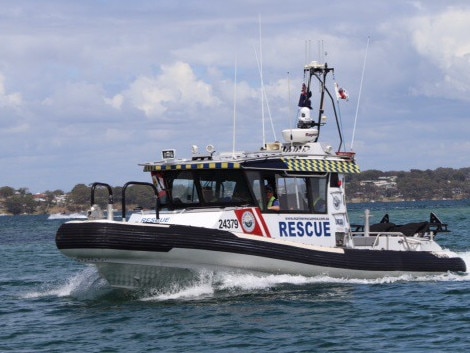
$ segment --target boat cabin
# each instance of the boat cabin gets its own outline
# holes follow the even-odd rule
[[[280,160],[264,160],[257,163],[250,162],[240,163],[206,163],[188,164],[186,169],[178,169],[185,165],[146,166],[147,171],[154,168],[151,172],[153,181],[159,191],[160,203],[160,208],[171,210],[190,208],[223,207],[258,207],[264,212],[297,213],[310,213],[323,214],[327,213],[327,194],[328,188],[340,188],[341,182],[338,173],[290,171],[278,168],[285,167],[285,163]],[[268,208],[271,196],[277,200],[278,208]],[[273,191],[268,199],[267,190]],[[269,164],[273,169],[268,169]]]

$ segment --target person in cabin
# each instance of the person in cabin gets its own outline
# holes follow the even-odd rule
[[[326,211],[326,203],[324,199],[320,196],[319,196],[314,200],[313,204],[314,212],[317,213],[325,213]]]
[[[272,187],[268,185],[267,187],[266,185],[266,194],[268,202],[267,205],[267,209],[276,211],[280,210],[280,207],[279,200],[274,196],[274,192]]]
[[[217,201],[217,198],[215,196],[213,189],[209,186],[205,186],[204,188],[203,186],[203,195],[204,201],[209,202],[213,202]]]

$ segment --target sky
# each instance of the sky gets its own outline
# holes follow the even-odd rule
[[[335,82],[349,92],[350,100],[338,103],[345,149],[354,151],[361,170],[399,171],[470,167],[470,3],[466,0],[387,1],[367,0],[345,1],[251,0],[171,0],[84,0],[80,1],[62,0],[0,0],[0,187],[27,188],[33,193],[58,190],[71,191],[76,184],[89,184],[96,181],[118,186],[128,181],[151,181],[139,163],[161,160],[162,149],[175,148],[177,158],[190,158],[192,144],[202,150],[211,143],[218,152],[237,150],[257,151],[264,143],[282,139],[281,131],[295,124],[298,97],[303,79],[303,66],[313,60],[324,61],[336,69],[327,82],[331,91]],[[320,141],[338,147],[338,136],[333,111],[327,107],[328,123],[321,129]],[[313,109],[319,109],[314,98]],[[266,98],[262,101],[262,87]]]

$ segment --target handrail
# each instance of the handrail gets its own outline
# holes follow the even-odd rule
[[[382,237],[386,237],[387,239],[390,237],[398,237],[402,238],[403,242],[408,250],[417,250],[418,246],[422,244],[421,240],[412,238],[413,237],[408,237],[401,232],[370,232],[368,236],[365,235],[365,232],[349,232],[351,239],[354,239],[354,236],[363,235],[358,238],[374,238],[374,241],[371,246],[374,248],[378,245],[378,240]],[[387,241],[387,250],[389,246]]]
[[[404,238],[404,242],[409,250],[416,250],[421,243],[421,241],[406,237],[405,235]]]
[[[112,187],[108,184],[100,182],[96,182],[92,184],[91,189],[91,206],[95,205],[94,204],[94,193],[97,185],[98,186],[103,186],[107,188],[108,190],[108,204],[113,204],[113,194]]]
[[[97,186],[103,186],[107,188],[108,192],[107,216],[108,221],[109,220],[113,220],[114,217],[113,212],[113,202],[114,204],[112,187],[108,184],[100,182],[96,182],[92,184],[91,189],[91,196],[90,201],[92,208],[95,203],[95,190]]]
[[[369,235],[370,237],[375,236],[384,236],[388,235],[395,236],[405,236],[402,232],[386,231],[382,231],[380,232],[369,232]],[[351,232],[352,235],[363,235],[366,233],[363,231],[359,231],[361,232]]]
[[[152,183],[146,182],[130,181],[125,184],[122,189],[122,221],[125,222],[126,220],[126,207],[125,194],[126,190],[129,185],[138,185],[149,186],[153,189],[155,197],[155,205],[156,217],[157,221],[159,219],[158,200],[158,192],[156,186]]]

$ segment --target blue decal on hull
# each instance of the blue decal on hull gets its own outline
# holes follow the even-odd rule
[[[279,222],[279,231],[280,237],[301,237],[306,236],[310,237],[315,236],[320,237],[324,236],[327,237],[331,236],[330,225],[329,221],[314,222],[310,221],[304,222],[297,222],[292,221],[288,222]]]

